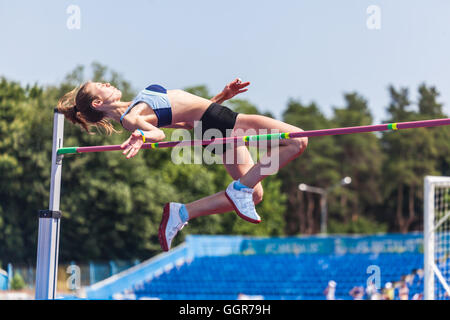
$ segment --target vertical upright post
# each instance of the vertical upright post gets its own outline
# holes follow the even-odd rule
[[[63,147],[64,116],[55,109],[54,113],[52,158],[49,209],[40,211],[39,216],[38,246],[37,251],[36,285],[35,298],[38,300],[55,299],[57,282],[58,257],[59,251],[60,217],[60,195],[61,183],[62,155],[58,156],[57,149]]]
[[[434,300],[434,272],[433,268],[434,264],[434,246],[435,242],[434,231],[434,185],[430,176],[426,176],[424,180],[424,300]]]

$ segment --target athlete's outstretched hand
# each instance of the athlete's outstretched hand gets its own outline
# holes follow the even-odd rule
[[[223,94],[223,100],[228,100],[237,95],[238,94],[248,91],[247,86],[251,83],[249,82],[242,82],[241,79],[237,78],[234,80],[226,85],[222,92]]]
[[[125,157],[128,159],[134,157],[138,152],[142,146],[143,145],[143,141],[141,133],[137,130],[130,135],[130,136],[121,146],[122,149],[126,149],[123,152],[124,155],[129,154]]]

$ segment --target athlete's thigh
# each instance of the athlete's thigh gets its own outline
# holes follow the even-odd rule
[[[245,114],[239,114],[236,120],[236,123],[234,127],[234,131],[237,131],[238,129],[245,130],[249,130],[253,129],[258,130],[264,129],[271,130],[279,130],[279,132],[292,132],[303,131],[297,127],[281,121],[265,116],[261,115]]]

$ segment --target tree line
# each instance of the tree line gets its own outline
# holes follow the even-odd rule
[[[323,188],[339,185],[339,181],[346,176],[353,178],[350,186],[331,188],[328,197],[328,232],[332,234],[423,231],[423,179],[425,175],[450,175],[450,127],[440,127],[310,138],[308,148],[302,156],[262,182],[264,189],[264,200],[256,207],[263,221],[257,226],[244,221],[232,213],[196,218],[175,238],[173,246],[182,242],[187,234],[230,234],[266,236],[310,235],[320,232],[320,215],[319,196],[298,190],[301,183]],[[119,152],[112,152],[65,156],[62,168],[60,261],[124,260],[145,259],[160,252],[157,234],[164,204],[170,201],[189,202],[225,189],[232,180],[221,164],[174,164],[171,160],[171,149],[141,151],[133,160],[128,160]],[[61,96],[89,78],[95,81],[106,81],[123,90],[123,101],[131,101],[136,91],[118,72],[98,63],[92,63],[90,73],[85,66],[78,66],[58,85],[43,86],[38,84],[24,86],[2,77],[0,81],[0,225],[0,260],[4,265],[9,262],[35,264],[37,242],[38,210],[48,208],[54,107]],[[356,92],[344,93],[344,105],[334,108],[331,117],[327,117],[316,103],[304,103],[297,99],[289,100],[280,120],[308,130],[373,124],[373,116],[364,97]],[[386,109],[388,116],[383,122],[402,122],[447,117],[439,100],[439,91],[433,86],[422,84],[417,89],[417,101],[412,101],[408,88],[387,87],[390,101]],[[99,133],[90,136],[66,120],[64,139],[64,146],[77,146],[121,144],[130,134],[117,126],[121,133],[109,136]],[[238,112],[271,115],[259,111],[258,107],[241,97],[223,103]],[[208,98],[213,96],[205,85],[183,88],[192,93]],[[172,129],[164,129],[168,138]]]

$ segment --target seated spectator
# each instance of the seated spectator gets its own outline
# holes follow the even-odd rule
[[[415,276],[412,272],[412,274],[409,274],[405,276],[404,280],[409,288],[410,287],[412,286],[414,281]]]
[[[369,300],[380,300],[380,293],[379,293],[377,288],[375,284],[373,283],[369,283],[366,288],[366,293],[368,301]]]
[[[394,290],[393,286],[391,282],[387,282],[383,291],[383,300],[394,300]]]
[[[335,291],[336,285],[337,285],[335,281],[331,280],[328,282],[328,286],[325,288],[324,293],[325,297],[326,295],[326,300],[335,300]]]
[[[360,286],[355,286],[349,293],[353,298],[353,300],[363,300],[364,296],[364,288]]]
[[[417,293],[413,295],[412,300],[423,300],[423,293]]]
[[[404,281],[403,280],[399,289],[399,299],[402,300],[409,300],[409,289],[406,282]]]
[[[423,281],[424,275],[424,270],[422,269],[417,269],[416,272],[416,281],[419,286]]]

